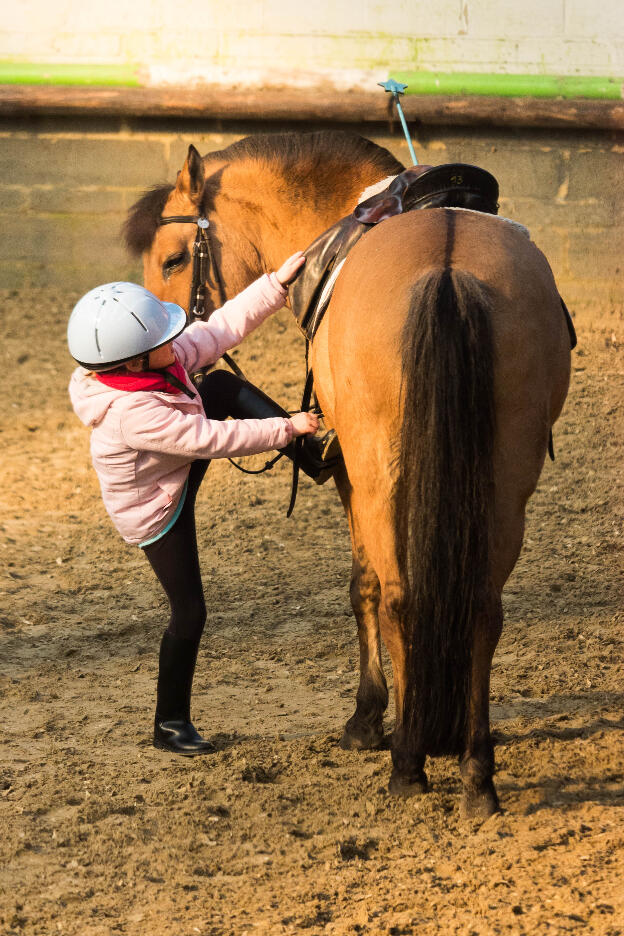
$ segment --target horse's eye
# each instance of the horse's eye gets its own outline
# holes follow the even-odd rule
[[[190,255],[188,250],[186,247],[183,251],[173,254],[166,259],[162,265],[162,270],[164,278],[168,278],[173,272],[187,265],[190,259]]]

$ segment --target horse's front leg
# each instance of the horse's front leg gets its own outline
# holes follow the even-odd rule
[[[460,767],[463,789],[460,811],[464,818],[487,818],[500,808],[493,781],[494,765],[494,755],[490,729],[489,708],[490,678],[492,659],[501,634],[503,617],[501,599],[493,597],[489,608],[479,615],[475,629],[471,675],[471,686],[465,749],[460,759]]]
[[[350,598],[357,624],[360,658],[360,679],[356,699],[356,711],[346,724],[340,744],[345,750],[361,750],[379,748],[384,740],[383,717],[388,704],[388,691],[382,664],[378,614],[380,594],[380,582],[358,534],[358,526],[351,509],[349,484],[344,469],[335,479],[349,522],[352,542],[353,560],[350,590]]]

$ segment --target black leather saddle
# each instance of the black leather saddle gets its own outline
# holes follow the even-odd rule
[[[499,186],[494,176],[485,170],[468,164],[453,163],[434,167],[420,166],[405,170],[396,177],[385,190],[359,204],[352,214],[342,219],[320,235],[305,251],[307,259],[303,273],[290,287],[290,300],[297,324],[309,341],[313,338],[331,297],[330,279],[333,273],[355,244],[373,225],[390,217],[416,209],[439,207],[463,208],[497,214]]]

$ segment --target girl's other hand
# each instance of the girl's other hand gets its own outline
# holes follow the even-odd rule
[[[290,420],[294,431],[292,436],[297,437],[303,435],[315,433],[319,427],[319,417],[312,413],[308,412],[299,412],[292,416]]]
[[[306,259],[302,251],[298,251],[286,260],[277,271],[276,275],[281,285],[285,287],[292,283],[296,279],[305,263]]]

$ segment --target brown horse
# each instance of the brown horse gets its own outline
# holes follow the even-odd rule
[[[396,707],[390,790],[401,795],[426,791],[425,756],[457,754],[463,783],[463,815],[486,817],[498,808],[489,720],[489,683],[492,657],[502,628],[501,592],[521,550],[526,503],[538,483],[551,427],[562,409],[570,377],[570,342],[558,294],[547,260],[520,228],[496,216],[437,208],[401,214],[376,226],[356,244],[340,273],[332,300],[311,349],[316,391],[328,425],[337,428],[345,460],[335,480],[350,524],[353,552],[351,595],[360,644],[360,681],[355,712],[346,725],[341,746],[358,749],[380,747],[388,692],[381,661],[380,637],[391,655]],[[251,136],[203,159],[192,146],[175,185],[149,191],[132,209],[125,229],[130,248],[143,254],[145,285],[160,297],[187,306],[195,225],[183,222],[159,226],[160,217],[206,215],[210,220],[216,263],[231,296],[352,210],[363,188],[403,169],[388,152],[356,136],[326,132]],[[215,285],[208,281],[209,307],[219,303]]]

